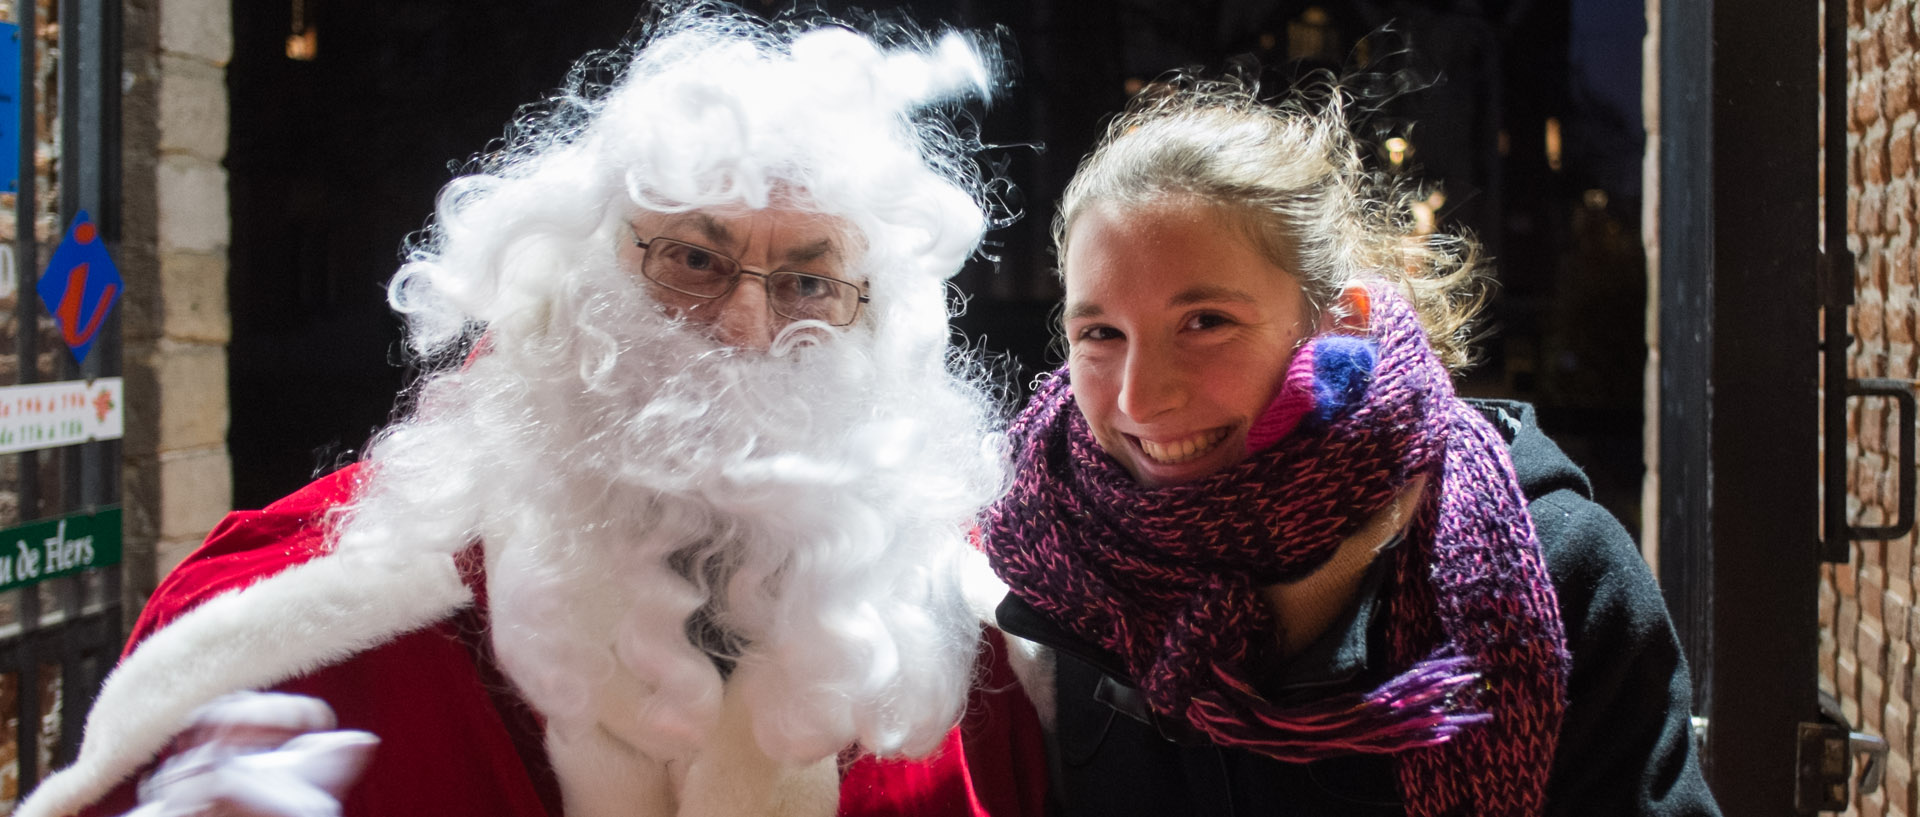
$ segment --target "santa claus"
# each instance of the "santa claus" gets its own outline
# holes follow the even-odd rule
[[[889,28],[885,44],[842,27],[771,26],[701,7],[664,17],[637,48],[581,65],[555,101],[517,121],[503,150],[440,194],[435,224],[390,284],[390,304],[407,319],[413,352],[438,368],[414,389],[411,415],[380,434],[362,461],[260,511],[233,513],[155,594],[91,714],[77,762],[46,780],[16,812],[24,817],[77,814],[622,815],[830,814],[874,804],[910,813],[970,813],[951,737],[969,682],[979,628],[954,581],[970,521],[1003,484],[990,396],[965,358],[948,349],[946,280],[974,250],[986,224],[974,167],[941,111],[992,86],[995,64],[976,40]],[[859,757],[932,754],[935,761],[890,764]],[[842,804],[842,778],[861,788]]]

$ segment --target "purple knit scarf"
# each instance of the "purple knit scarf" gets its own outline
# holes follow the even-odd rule
[[[1274,432],[1273,410],[1255,428],[1276,439],[1233,466],[1193,483],[1146,489],[1100,449],[1073,401],[1065,369],[1048,379],[1011,428],[1019,470],[1012,491],[990,510],[981,537],[995,569],[1016,595],[1069,630],[1119,657],[1157,716],[1186,722],[1215,741],[1294,763],[1352,753],[1393,753],[1409,815],[1431,817],[1463,807],[1485,815],[1539,815],[1565,702],[1568,658],[1556,598],[1502,438],[1476,411],[1459,400],[1408,304],[1395,294],[1374,293],[1372,323],[1378,365],[1351,387],[1304,395],[1315,357],[1326,357],[1332,338],[1317,339],[1296,355],[1275,408],[1285,415]],[[1403,544],[1382,556],[1394,560],[1385,606],[1389,661],[1400,673],[1376,689],[1288,709],[1262,698],[1247,670],[1277,645],[1277,621],[1258,589],[1315,572],[1368,519],[1386,508],[1416,474],[1428,476],[1428,489]]]

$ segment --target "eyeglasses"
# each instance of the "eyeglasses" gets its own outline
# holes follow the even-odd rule
[[[790,320],[818,320],[837,327],[852,324],[858,315],[861,306],[871,300],[857,285],[831,277],[786,270],[763,272],[747,270],[734,258],[710,249],[667,238],[636,239],[634,243],[644,251],[640,272],[650,281],[674,292],[701,299],[718,299],[727,296],[746,274],[762,278],[768,303],[773,312]]]

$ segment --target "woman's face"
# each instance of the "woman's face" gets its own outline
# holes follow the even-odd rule
[[[1296,347],[1315,330],[1312,307],[1296,278],[1257,251],[1229,213],[1206,203],[1179,199],[1123,209],[1098,204],[1071,224],[1064,270],[1066,297],[1064,324],[1074,396],[1099,445],[1145,486],[1158,487],[1199,479],[1245,458],[1247,429],[1275,397]]]

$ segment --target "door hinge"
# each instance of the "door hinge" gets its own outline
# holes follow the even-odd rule
[[[1881,784],[1889,745],[1882,737],[1852,731],[1845,725],[1823,721],[1799,723],[1798,728],[1797,761],[1798,775],[1795,790],[1795,807],[1800,813],[1809,814],[1825,811],[1845,811],[1850,803],[1855,755],[1863,756],[1857,791],[1863,796],[1878,791]]]

